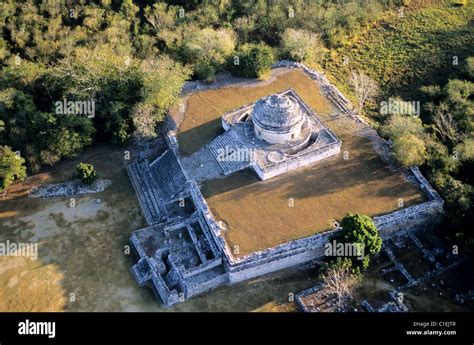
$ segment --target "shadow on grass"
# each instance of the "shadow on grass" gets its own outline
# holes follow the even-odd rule
[[[281,196],[301,200],[309,198],[320,197],[337,193],[341,193],[341,197],[351,197],[350,192],[345,195],[346,191],[354,187],[363,187],[365,196],[369,198],[394,197],[394,208],[398,198],[407,199],[408,203],[412,203],[413,196],[417,191],[415,187],[404,180],[401,174],[392,172],[379,156],[375,153],[369,140],[364,138],[355,137],[345,142],[343,149],[349,152],[349,160],[344,160],[341,155],[317,163],[302,170],[288,173],[262,182],[252,170],[248,169],[234,174],[224,179],[218,179],[206,182],[203,189],[204,195],[209,198],[230,192],[227,196],[222,196],[222,201],[236,201],[243,200],[251,195],[260,198],[265,195],[276,197]],[[413,200],[417,202],[424,200],[421,195]]]
[[[221,119],[220,117],[213,120],[192,128],[188,130],[178,133],[177,138],[178,136],[179,145],[181,150],[184,155],[190,155],[197,151],[211,140],[224,132],[221,123]]]

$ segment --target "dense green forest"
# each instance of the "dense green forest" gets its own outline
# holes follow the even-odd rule
[[[473,235],[468,230],[474,219],[472,211],[473,194],[471,173],[474,159],[473,125],[474,59],[472,20],[474,16],[473,1],[461,0],[224,0],[162,1],[130,0],[64,1],[6,0],[0,3],[0,132],[0,189],[4,190],[16,179],[25,178],[25,165],[29,173],[37,172],[43,165],[53,165],[64,157],[73,157],[94,142],[109,141],[119,145],[154,136],[156,124],[163,120],[169,106],[177,102],[180,89],[187,79],[201,79],[211,83],[217,73],[227,70],[238,76],[265,78],[275,60],[282,59],[298,60],[323,70],[353,101],[358,97],[349,80],[351,72],[365,73],[381,90],[360,109],[385,136],[391,139],[400,162],[405,165],[419,164],[446,201],[447,221],[444,227],[448,235],[474,248]],[[397,114],[381,115],[378,104],[389,98],[419,102],[423,105],[419,117]]]

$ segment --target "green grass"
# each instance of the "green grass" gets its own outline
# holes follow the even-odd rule
[[[398,95],[413,100],[422,100],[422,94],[418,91],[420,86],[438,83],[444,83],[450,75],[460,73],[465,58],[474,54],[474,31],[472,27],[472,20],[474,16],[474,2],[470,1],[466,6],[458,7],[447,4],[417,9],[405,12],[403,18],[396,15],[391,16],[378,22],[356,42],[352,45],[341,49],[328,60],[323,67],[329,71],[336,83],[345,93],[349,92],[347,81],[351,70],[362,70],[380,83],[384,97]],[[453,65],[453,59],[456,55],[459,65]],[[344,57],[348,58],[348,64],[342,64]]]
[[[228,228],[224,235],[231,248],[238,246],[238,251],[235,255],[240,256],[330,229],[332,219],[339,220],[349,212],[374,216],[388,213],[397,209],[399,198],[403,199],[406,207],[423,201],[424,197],[419,190],[404,179],[399,172],[390,170],[373,149],[371,142],[365,138],[355,135],[344,140],[342,150],[350,153],[350,159],[345,160],[340,156],[319,162],[304,169],[278,176],[267,181],[261,181],[253,174],[242,172],[236,173],[226,178],[206,181],[204,185],[203,192],[215,216],[226,223]]]
[[[327,101],[322,95],[317,85],[304,72],[293,70],[278,76],[270,82],[266,83],[261,83],[252,87],[233,86],[194,93],[188,100],[186,114],[179,128],[178,137],[180,148],[184,154],[191,154],[198,150],[213,138],[222,132],[221,117],[224,113],[242,106],[253,102],[262,97],[291,88],[295,89],[298,94],[319,114],[329,112],[329,107]]]

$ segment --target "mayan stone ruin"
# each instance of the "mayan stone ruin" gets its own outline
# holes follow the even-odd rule
[[[284,176],[340,154],[342,141],[330,129],[323,125],[318,116],[298,95],[293,88],[270,95],[221,115],[222,133],[214,138],[192,156],[185,156],[180,152],[179,141],[172,127],[166,133],[167,150],[152,162],[142,157],[128,166],[128,172],[149,227],[133,232],[130,241],[138,257],[138,261],[132,268],[132,272],[139,285],[151,288],[158,299],[168,306],[175,304],[222,285],[235,283],[320,258],[323,254],[324,245],[338,228],[296,239],[245,255],[237,255],[224,235],[227,230],[225,219],[216,218],[201,191],[201,184],[209,179],[222,178],[245,169],[253,171],[261,181],[270,181],[280,175]],[[383,238],[387,238],[400,231],[410,231],[429,222],[441,212],[443,201],[416,168],[412,168],[410,178],[425,194],[427,201],[373,218]],[[329,100],[346,116],[369,133],[376,132],[360,118],[347,100],[323,75],[301,64],[282,61],[274,67],[300,68],[319,86]],[[387,145],[379,137],[380,145]]]

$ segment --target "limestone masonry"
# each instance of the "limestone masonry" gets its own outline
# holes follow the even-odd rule
[[[192,158],[181,156],[177,139],[173,131],[168,131],[166,139],[168,148],[162,155],[152,162],[142,158],[128,165],[128,172],[149,227],[133,232],[130,241],[138,257],[138,261],[132,268],[132,273],[140,286],[148,286],[165,305],[170,306],[222,285],[234,283],[320,258],[324,252],[324,245],[336,231],[329,231],[289,242],[241,257],[234,257],[222,234],[224,230],[222,223],[216,220],[200,190],[199,183],[211,177],[228,175],[250,167],[263,180],[298,169],[340,153],[341,140],[328,128],[321,123],[317,116],[293,90],[289,90],[265,97],[252,104],[247,105],[222,115],[221,119],[224,132],[202,148],[197,156]],[[412,168],[413,178],[426,193],[429,201],[375,218],[374,222],[384,238],[403,231],[410,231],[431,221],[442,211],[443,201],[416,168]],[[282,61],[274,67],[302,68],[318,84],[325,94],[341,111],[359,123],[363,123],[363,119],[356,114],[344,96],[319,73],[297,63]],[[208,166],[207,174],[198,174],[192,165]]]
[[[209,149],[223,170],[225,175],[250,167],[264,180],[294,170],[339,153],[340,152],[341,142],[328,128],[324,127],[313,112],[293,90],[289,90],[263,98],[254,103],[222,115],[222,127],[227,131],[213,140],[209,145]]]

